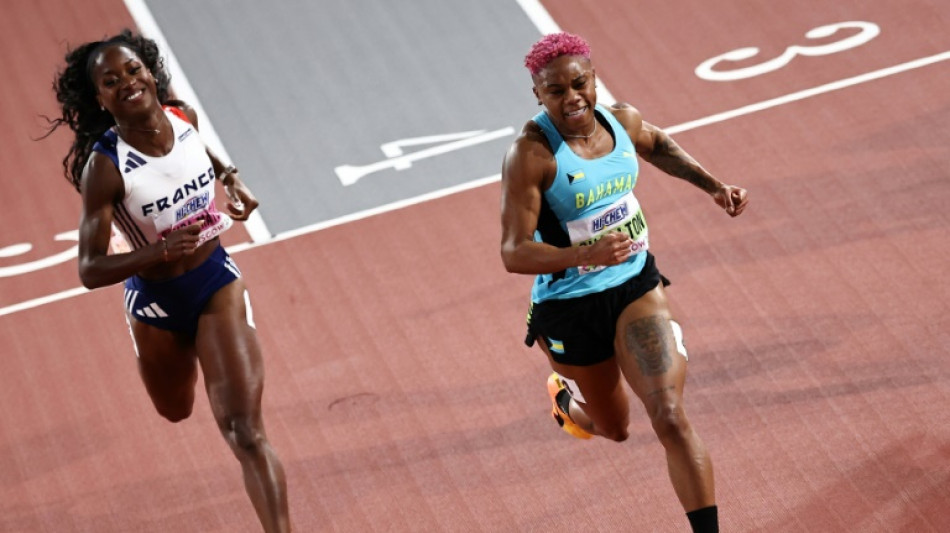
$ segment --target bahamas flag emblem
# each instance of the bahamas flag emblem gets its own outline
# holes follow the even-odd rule
[[[568,172],[567,175],[570,184],[572,184],[576,181],[584,180],[586,174],[580,170],[573,172]]]
[[[563,341],[551,338],[547,338],[549,348],[551,352],[560,354],[564,354],[564,346]]]

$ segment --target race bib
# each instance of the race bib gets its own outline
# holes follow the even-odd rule
[[[159,233],[163,239],[172,231],[197,223],[201,225],[197,246],[200,245],[222,233],[232,225],[233,221],[230,217],[222,215],[216,208],[211,196],[207,191],[190,199],[174,211],[176,222],[168,229]]]
[[[629,192],[612,204],[599,212],[589,217],[567,222],[568,233],[573,246],[587,246],[591,245],[608,233],[614,231],[625,231],[632,239],[631,249],[634,254],[648,249],[648,229],[639,203],[633,193]],[[577,268],[579,274],[586,274],[604,269],[606,266],[581,266]]]

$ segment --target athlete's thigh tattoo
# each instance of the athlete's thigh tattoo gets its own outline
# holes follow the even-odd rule
[[[672,365],[671,355],[676,351],[674,339],[669,324],[669,318],[658,315],[636,319],[627,324],[623,333],[626,348],[634,355],[641,372],[646,376],[656,376],[665,373]]]

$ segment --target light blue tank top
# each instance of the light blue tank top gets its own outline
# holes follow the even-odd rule
[[[622,126],[608,109],[598,105],[595,110],[600,126],[606,125],[614,139],[614,149],[607,155],[591,160],[578,157],[564,140],[544,110],[532,118],[542,129],[554,153],[557,166],[557,172],[552,184],[543,194],[535,240],[561,247],[590,245],[610,231],[626,231],[634,240],[634,254],[623,264],[607,267],[578,267],[551,274],[543,274],[536,277],[532,292],[532,301],[537,303],[545,300],[572,298],[604,290],[618,285],[640,273],[645,263],[648,244],[648,233],[644,217],[633,191],[638,176],[639,166],[633,142]]]

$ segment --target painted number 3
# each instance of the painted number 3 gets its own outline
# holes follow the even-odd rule
[[[782,68],[799,55],[808,56],[816,56],[832,54],[860,46],[870,41],[880,33],[880,28],[874,23],[858,21],[850,21],[816,27],[807,32],[804,36],[809,39],[820,39],[829,37],[844,29],[859,29],[858,33],[835,42],[819,45],[809,46],[793,45],[788,47],[780,56],[756,65],[730,70],[716,70],[714,67],[723,62],[734,62],[754,58],[759,52],[759,48],[753,47],[740,48],[706,60],[695,69],[695,74],[702,79],[713,81],[729,81],[753,77]]]

